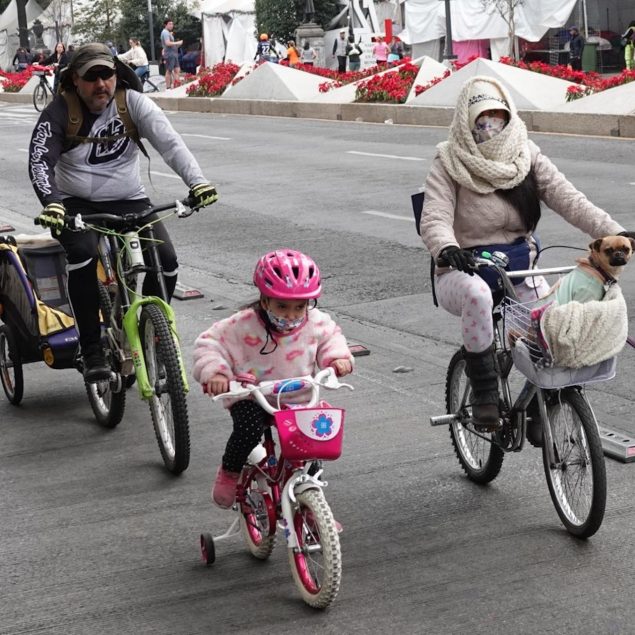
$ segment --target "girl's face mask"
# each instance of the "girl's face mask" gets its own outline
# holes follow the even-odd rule
[[[277,316],[267,308],[266,312],[269,320],[276,330],[284,333],[295,329],[302,325],[302,324],[306,318],[306,315],[296,319],[289,319]]]
[[[477,118],[472,134],[476,143],[479,144],[489,140],[500,134],[507,124],[507,120],[506,117],[493,116],[489,115],[482,115]]]

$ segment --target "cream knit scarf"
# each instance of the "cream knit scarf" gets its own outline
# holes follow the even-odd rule
[[[491,77],[480,76],[472,78],[464,86],[458,99],[453,120],[450,128],[448,141],[442,142],[437,146],[442,164],[451,177],[460,185],[479,194],[487,194],[499,189],[510,189],[521,183],[527,175],[532,165],[525,124],[519,117],[513,104],[505,88]],[[496,85],[504,96],[510,107],[511,113],[510,121],[500,134],[493,138],[477,145],[469,128],[468,117],[468,100],[472,82],[477,80],[490,82]]]

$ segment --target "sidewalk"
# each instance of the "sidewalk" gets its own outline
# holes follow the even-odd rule
[[[344,121],[352,121],[406,125],[448,127],[452,119],[454,108],[411,106],[400,104],[377,104],[359,103],[339,104],[287,101],[247,100],[234,100],[223,98],[191,97],[168,97],[157,94],[148,94],[162,109],[177,112],[188,112],[298,118]],[[518,111],[529,131],[533,132],[615,137],[635,139],[635,115],[568,113],[540,111]],[[0,93],[0,103],[31,103],[32,96],[19,93]]]

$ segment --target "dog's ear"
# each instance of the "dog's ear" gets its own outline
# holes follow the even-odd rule
[[[603,238],[599,238],[589,244],[589,249],[592,251],[599,252],[600,250],[601,245],[603,241]]]
[[[630,245],[631,247],[631,251],[635,251],[635,239],[631,238],[629,238]]]

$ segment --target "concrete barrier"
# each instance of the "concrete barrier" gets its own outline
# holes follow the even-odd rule
[[[312,102],[220,99],[201,97],[166,97],[159,94],[148,94],[162,109],[171,111],[319,119],[324,120],[381,123],[389,121],[397,125],[434,126],[448,127],[454,112],[453,108],[415,106],[398,104],[374,104],[360,103],[338,104]],[[586,136],[606,136],[628,138],[635,138],[635,115],[593,114],[534,111],[518,111],[529,131],[572,134]],[[22,93],[0,93],[0,102],[13,103],[32,103],[32,95]]]

